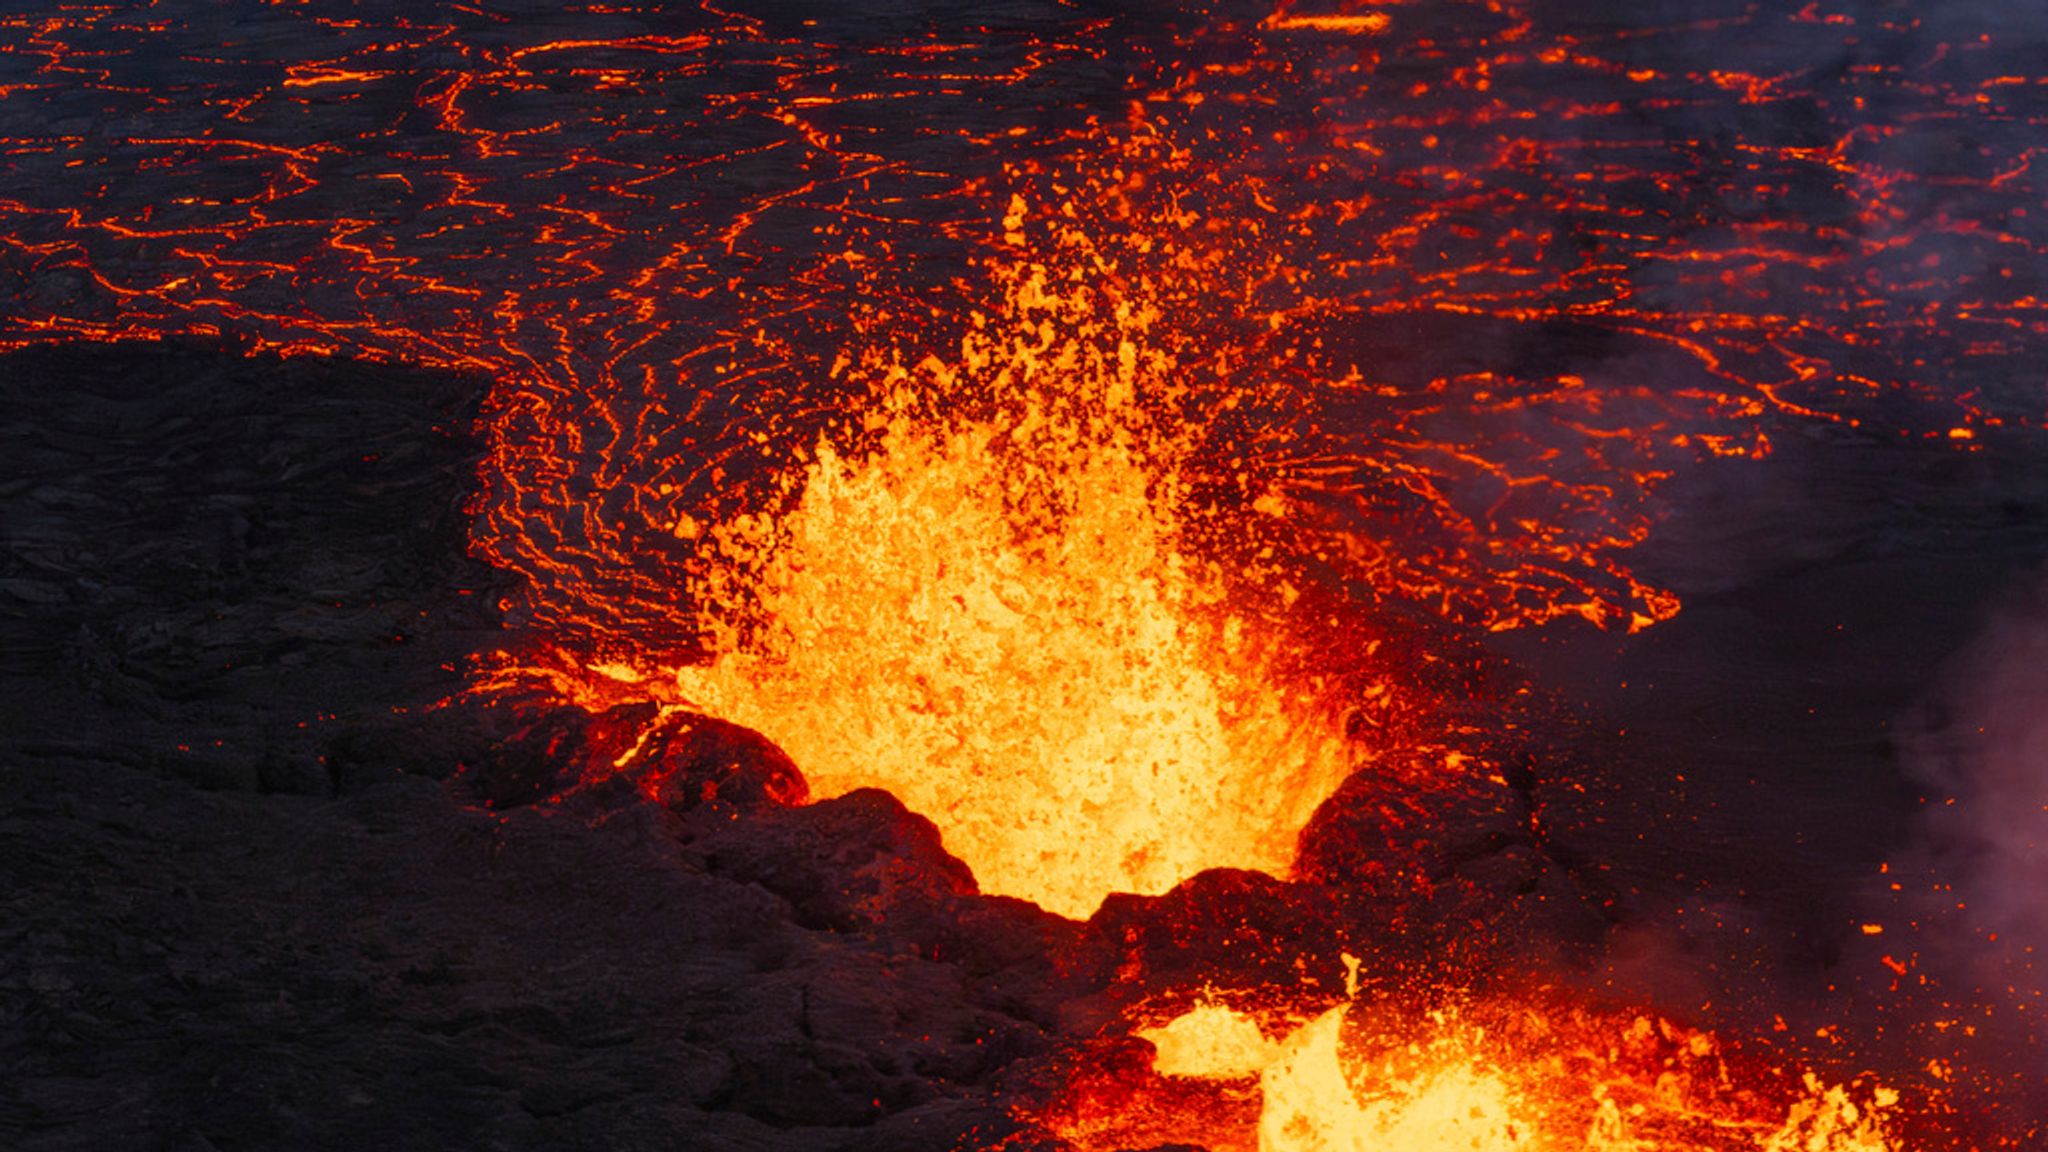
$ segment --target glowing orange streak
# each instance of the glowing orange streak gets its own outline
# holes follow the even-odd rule
[[[310,88],[336,84],[364,83],[386,78],[392,74],[385,72],[314,66],[292,68],[283,82],[285,88]]]
[[[1272,30],[1307,30],[1356,34],[1377,34],[1384,31],[1390,24],[1390,18],[1382,13],[1358,15],[1284,15],[1276,13],[1263,20],[1260,27]]]
[[[590,49],[645,51],[682,54],[698,52],[713,45],[714,41],[708,36],[699,35],[676,37],[651,35],[616,39],[572,39],[552,41],[513,50],[505,54],[505,61],[523,71],[525,59],[532,56]]]
[[[282,156],[305,162],[316,162],[325,154],[331,154],[334,150],[331,145],[316,145],[300,148],[260,141],[223,137],[197,136],[193,137],[125,137],[119,139],[119,143],[141,147],[194,148],[210,151],[219,150],[242,150],[261,154]]]

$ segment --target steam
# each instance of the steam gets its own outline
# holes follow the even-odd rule
[[[1923,963],[1959,993],[1976,990],[2021,1006],[2040,1000],[2044,988],[2034,960],[2048,953],[2048,903],[2041,898],[2048,875],[2048,579],[2041,579],[1997,613],[1982,635],[1955,662],[1932,697],[1907,722],[1901,750],[1908,774],[1926,789],[1926,809],[1912,847],[1895,868],[1906,912],[1921,919]]]

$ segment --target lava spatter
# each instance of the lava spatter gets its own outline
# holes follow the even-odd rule
[[[678,673],[682,697],[768,733],[796,756],[822,794],[882,786],[933,818],[987,889],[1083,918],[1111,891],[1157,894],[1208,866],[1287,870],[1296,832],[1355,764],[1329,701],[1261,666],[1286,605],[1251,601],[1244,572],[1231,581],[1183,541],[1188,429],[1159,421],[1185,370],[1149,340],[1157,309],[1116,292],[1114,260],[1074,247],[1064,270],[1028,263],[1002,272],[1009,292],[996,313],[975,319],[952,361],[867,358],[878,398],[851,446],[820,440],[786,514],[742,517],[712,530],[716,554],[689,599],[706,606],[716,659]],[[1009,222],[1023,228],[1021,200]]]
[[[1135,1032],[1157,1049],[1149,1069],[1126,1067],[1106,1083],[1084,1081],[1036,1119],[1085,1152],[1129,1146],[1134,1139],[1192,1143],[1222,1152],[1464,1152],[1471,1149],[1542,1152],[1903,1152],[1897,1121],[1901,1094],[1876,1083],[1834,1084],[1725,1049],[1714,1035],[1649,1015],[1592,1010],[1540,989],[1509,1005],[1457,1002],[1417,1015],[1390,1016],[1363,999],[1314,1011],[1238,995],[1241,1008],[1212,997],[1169,1020]],[[1237,1106],[1250,1091],[1258,1097],[1255,1110]]]

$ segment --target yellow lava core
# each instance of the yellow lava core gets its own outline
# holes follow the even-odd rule
[[[1154,1069],[1163,1075],[1209,1079],[1257,1078],[1279,1055],[1279,1044],[1268,1038],[1255,1020],[1224,1004],[1204,1001],[1166,1024],[1133,1033],[1155,1045]]]
[[[1262,1075],[1263,1102],[1258,1131],[1260,1152],[1362,1152],[1395,1148],[1407,1152],[1464,1152],[1478,1149],[1507,1151],[1532,1147],[1526,1122],[1518,1116],[1507,1084],[1451,1054],[1416,1047],[1401,1055],[1428,1058],[1418,1067],[1403,1069],[1395,1059],[1357,1079],[1348,1074],[1340,1058],[1340,1034],[1346,1009],[1332,1009],[1287,1038],[1277,1060]],[[1361,1078],[1374,1086],[1370,1093],[1359,1090]]]
[[[764,732],[793,756],[819,798],[879,786],[931,819],[987,892],[1022,897],[1069,917],[1087,917],[1111,891],[1157,894],[1204,868],[1227,866],[1285,872],[1306,819],[1342,778],[1349,764],[1302,688],[1275,684],[1262,671],[1270,637],[1228,605],[1221,574],[1183,548],[1180,430],[1154,416],[1179,367],[1144,341],[1156,315],[1090,280],[1106,272],[1101,259],[1078,256],[1070,273],[1027,263],[1004,274],[1007,300],[994,317],[979,316],[954,357],[904,364],[877,351],[856,362],[879,396],[867,422],[819,441],[784,511],[740,517],[710,530],[712,561],[691,591],[705,615],[715,661],[679,672],[677,690],[701,708]]]

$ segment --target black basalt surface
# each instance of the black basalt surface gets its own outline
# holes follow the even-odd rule
[[[440,704],[460,687],[463,657],[499,637],[496,576],[466,556],[462,507],[477,449],[464,435],[475,382],[386,367],[255,358],[188,347],[51,348],[0,358],[0,499],[6,548],[0,582],[5,722],[0,748],[0,1144],[19,1149],[489,1148],[898,1149],[994,1140],[1006,1123],[987,1090],[1004,1065],[1045,1046],[1048,943],[1064,924],[1016,901],[983,900],[928,824],[878,792],[787,810],[771,801],[787,772],[736,730],[678,740],[670,771],[717,767],[723,800],[706,804],[704,787],[652,804],[623,779],[552,804],[490,809],[477,793],[478,770],[520,761],[502,719]],[[751,759],[770,786],[749,786],[731,762]]]

